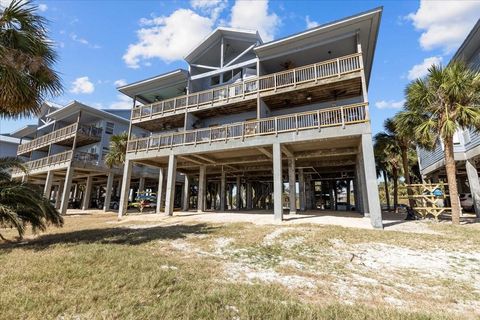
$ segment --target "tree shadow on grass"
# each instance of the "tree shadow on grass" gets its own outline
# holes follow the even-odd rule
[[[203,224],[187,225],[153,226],[145,226],[141,227],[137,226],[80,230],[71,232],[43,235],[31,240],[16,242],[9,242],[0,244],[0,250],[12,250],[18,248],[35,250],[43,250],[58,244],[91,244],[95,243],[100,244],[137,245],[156,240],[169,240],[182,239],[189,235],[201,235],[210,233],[218,228]]]

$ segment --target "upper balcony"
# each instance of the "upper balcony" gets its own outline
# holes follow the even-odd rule
[[[77,136],[76,146],[82,146],[97,142],[101,140],[102,129],[96,127],[83,125],[76,123],[54,131],[50,133],[32,140],[27,143],[21,144],[18,146],[17,155],[23,155],[35,150],[44,151],[48,150],[49,145],[56,144],[70,147],[76,134]]]
[[[199,112],[221,106],[245,105],[247,100],[256,99],[258,95],[264,97],[331,84],[336,85],[340,88],[331,88],[335,90],[345,92],[353,88],[354,92],[351,96],[361,91],[360,72],[363,68],[361,52],[313,64],[249,79],[244,81],[211,89],[156,102],[151,104],[137,107],[132,110],[132,123],[152,130],[160,118],[171,117],[174,122],[176,117],[180,124],[185,112]],[[327,101],[332,98],[329,90],[319,90],[313,94],[317,101]],[[275,105],[275,100],[270,103]]]
[[[250,121],[229,124],[215,127],[158,135],[153,135],[149,137],[129,140],[127,147],[127,153],[145,152],[154,154],[158,151],[164,149],[173,149],[177,147],[190,146],[194,147],[201,144],[207,144],[212,146],[212,150],[215,149],[214,143],[222,143],[220,146],[230,141],[243,141],[249,138],[261,136],[278,136],[282,134],[310,130],[319,130],[329,127],[343,127],[368,121],[368,115],[365,103],[356,104],[323,109],[312,111]]]

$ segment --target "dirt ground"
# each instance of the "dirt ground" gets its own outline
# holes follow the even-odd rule
[[[385,231],[371,229],[369,220],[354,213],[320,212],[290,216],[285,214],[286,222],[274,223],[271,212],[214,213],[176,212],[171,217],[153,213],[140,214],[132,212],[119,220],[115,214],[92,210],[84,212],[71,210],[66,217],[64,228],[51,228],[44,235],[29,235],[21,242],[0,244],[0,262],[8,272],[0,276],[0,293],[0,302],[0,309],[9,318],[31,314],[29,307],[41,308],[43,318],[57,317],[60,311],[65,315],[83,314],[87,318],[139,318],[139,299],[157,314],[166,310],[164,305],[151,304],[161,290],[163,302],[178,305],[189,303],[195,304],[182,312],[163,314],[164,319],[185,318],[255,318],[255,312],[275,318],[336,319],[475,319],[480,317],[480,223],[454,226],[447,222],[421,221],[404,221],[401,215],[385,214]],[[39,283],[45,284],[50,292],[58,292],[63,302],[53,306],[36,295]],[[113,294],[111,286],[122,278],[120,286],[131,286],[135,288]],[[54,257],[61,265],[52,280],[44,275],[50,273]],[[211,295],[216,298],[192,302],[198,294]],[[94,303],[87,299],[92,285],[97,289]],[[13,230],[1,230],[3,235],[13,238]],[[117,294],[124,295],[120,303],[110,297]],[[242,303],[236,295],[253,297]],[[291,303],[302,306],[301,312],[291,308]],[[186,292],[192,286],[201,293]],[[258,299],[272,301],[263,306]],[[166,278],[174,282],[162,285]],[[19,313],[8,313],[14,307]],[[142,314],[148,319],[153,314]],[[336,316],[327,316],[331,310]],[[130,271],[128,263],[134,263]],[[72,288],[67,292],[60,288]],[[117,265],[125,266],[118,271]]]

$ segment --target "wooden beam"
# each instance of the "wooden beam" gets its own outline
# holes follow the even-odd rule
[[[295,157],[293,153],[284,145],[282,145],[281,148],[282,152],[288,157],[290,158],[294,158]]]
[[[194,163],[198,165],[205,165],[205,163],[192,159],[186,156],[178,156],[179,159],[184,159],[182,160],[188,161]]]
[[[270,159],[272,159],[272,153],[268,151],[268,150],[263,147],[258,147],[257,149],[265,155]]]
[[[252,45],[246,49],[241,53],[238,55],[233,59],[231,61],[224,65],[224,67],[227,67],[234,63],[236,61],[244,55],[250,51],[254,48],[255,44]]]
[[[190,64],[190,66],[191,66],[204,69],[213,70],[217,70],[221,68],[217,67],[209,66],[205,65],[195,64]]]
[[[196,154],[192,154],[191,156],[193,156],[197,158],[212,164],[217,164],[217,162],[216,161],[209,158],[205,156]]]

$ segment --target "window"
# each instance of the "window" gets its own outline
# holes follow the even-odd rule
[[[469,143],[470,143],[471,139],[470,132],[468,129],[465,129],[463,132],[464,143],[465,145]]]
[[[211,81],[210,85],[212,86],[220,84],[220,76],[216,75],[218,76],[215,76],[211,77]]]
[[[114,123],[112,122],[107,122],[106,125],[106,131],[105,129],[106,134],[113,134],[114,128]]]

